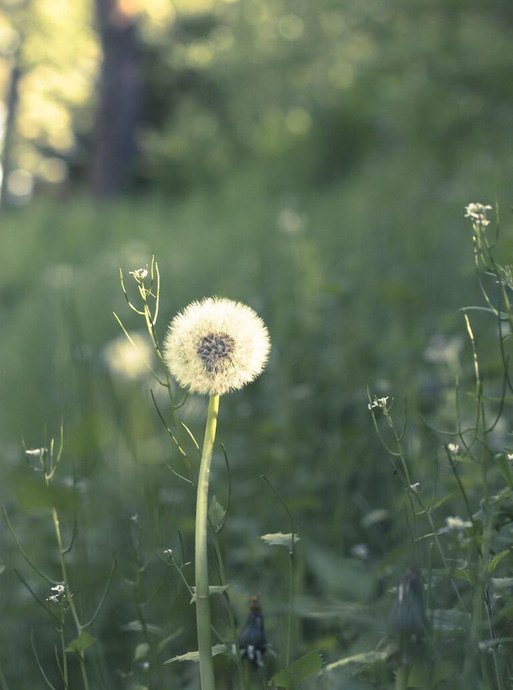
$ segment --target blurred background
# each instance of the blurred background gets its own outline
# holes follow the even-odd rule
[[[162,278],[159,337],[174,314],[191,301],[214,293],[251,304],[267,322],[274,347],[268,369],[253,386],[222,399],[220,432],[231,466],[232,494],[229,517],[221,538],[237,621],[245,618],[249,596],[259,592],[278,669],[283,665],[288,585],[286,551],[260,543],[262,533],[291,530],[282,505],[260,476],[265,474],[286,500],[301,538],[298,549],[295,655],[318,648],[328,660],[374,647],[385,634],[392,587],[413,558],[398,485],[373,431],[366,391],[393,398],[401,422],[407,398],[409,445],[416,480],[430,486],[441,444],[418,414],[440,425],[454,424],[453,380],[471,381],[471,353],[459,308],[480,300],[473,270],[470,228],[462,216],[468,202],[500,203],[507,227],[511,200],[513,123],[513,4],[508,0],[96,0],[3,0],[0,10],[0,317],[0,498],[22,545],[40,567],[58,577],[58,561],[46,499],[41,498],[39,476],[24,461],[23,448],[46,447],[64,426],[64,457],[55,483],[66,536],[78,525],[69,568],[84,617],[95,610],[115,552],[119,561],[104,609],[92,631],[98,642],[90,650],[97,688],[197,688],[195,670],[186,664],[165,666],[160,681],[141,649],[141,610],[157,641],[170,640],[155,652],[160,661],[196,648],[192,609],[178,574],[161,559],[170,547],[187,563],[192,557],[194,495],[169,469],[184,470],[150,399],[152,390],[167,417],[170,411],[140,357],[152,358],[143,322],[128,309],[118,281],[121,267],[131,298],[138,297],[129,271],[147,266],[155,254]],[[0,531],[2,638],[13,643],[0,649],[0,668],[9,689],[32,690],[43,682],[31,648],[31,634],[45,673],[59,684],[51,622],[16,573],[44,600],[49,589],[24,559],[4,525]],[[183,411],[186,423],[200,439],[207,402],[191,397]],[[214,472],[215,495],[226,503],[227,475],[220,452]],[[140,348],[132,349],[112,314],[116,312]],[[229,689],[232,667],[220,660],[217,667]],[[512,250],[511,234],[503,233],[504,255]]]

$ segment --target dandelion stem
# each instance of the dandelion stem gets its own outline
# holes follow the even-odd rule
[[[197,488],[195,552],[196,613],[200,674],[202,690],[215,690],[215,685],[212,654],[210,612],[208,565],[207,542],[208,512],[208,498],[211,462],[216,431],[219,406],[219,395],[215,394],[210,396]]]

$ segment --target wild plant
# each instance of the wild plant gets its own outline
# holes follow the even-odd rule
[[[368,406],[375,430],[390,461],[394,479],[399,489],[398,504],[410,543],[406,557],[410,564],[396,591],[396,599],[391,611],[388,635],[376,650],[343,658],[328,665],[326,674],[348,667],[380,684],[389,682],[392,674],[396,690],[417,687],[438,689],[447,688],[504,689],[511,687],[513,639],[511,625],[513,579],[510,566],[513,549],[513,453],[507,437],[511,435],[508,413],[513,402],[513,387],[509,368],[513,327],[511,293],[513,289],[512,268],[496,260],[499,221],[493,233],[489,216],[492,206],[474,203],[466,206],[466,218],[470,219],[475,270],[484,305],[463,307],[461,312],[470,350],[470,371],[457,377],[452,392],[454,427],[441,429],[433,419],[422,419],[423,426],[436,441],[440,454],[431,459],[432,476],[420,476],[424,466],[414,461],[415,452],[409,438],[406,406],[400,423],[393,398],[368,395]],[[476,333],[478,326],[483,330],[482,340]],[[443,514],[449,507],[458,514]],[[495,354],[489,347],[495,340]],[[488,319],[483,326],[480,316]]]
[[[62,460],[64,445],[62,425],[59,440],[51,438],[49,445],[24,450],[29,468],[40,481],[41,485],[32,496],[37,496],[38,506],[50,512],[54,536],[58,575],[54,572],[50,574],[38,564],[23,546],[11,522],[6,507],[2,506],[5,522],[19,552],[40,582],[36,585],[16,568],[15,573],[20,581],[47,615],[56,639],[54,647],[57,670],[64,690],[77,687],[76,666],[78,666],[82,687],[87,690],[94,686],[90,682],[87,661],[87,651],[96,641],[90,631],[100,614],[109,591],[116,566],[116,559],[114,559],[104,590],[95,608],[86,619],[80,609],[78,592],[72,579],[68,559],[74,547],[77,530],[76,498],[75,486],[68,487],[55,482],[56,475]],[[52,678],[54,674],[39,658],[37,643],[32,634],[31,643],[34,657],[45,686],[52,690],[56,690]],[[61,508],[72,506],[75,512],[72,524],[64,531],[61,522]],[[47,596],[43,598],[40,594],[41,586],[46,588]],[[7,683],[4,678],[3,688],[7,690]]]

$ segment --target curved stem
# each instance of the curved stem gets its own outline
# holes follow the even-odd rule
[[[212,653],[209,591],[207,540],[208,514],[208,496],[211,464],[216,431],[219,406],[219,395],[211,395],[209,401],[207,419],[197,487],[195,546],[195,570],[197,631],[201,685],[202,690],[215,690],[215,686]]]

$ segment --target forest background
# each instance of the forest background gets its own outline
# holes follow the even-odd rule
[[[93,613],[115,557],[118,565],[92,633],[96,641],[89,651],[98,689],[159,687],[157,665],[170,687],[197,688],[195,665],[161,662],[196,648],[188,592],[163,555],[169,548],[190,562],[195,496],[171,471],[181,465],[151,398],[160,394],[137,353],[152,359],[143,325],[127,307],[119,282],[120,267],[131,295],[129,272],[149,265],[154,254],[161,269],[160,337],[172,316],[193,300],[215,293],[251,304],[267,322],[274,345],[268,369],[253,386],[223,399],[220,437],[230,462],[231,502],[221,539],[237,622],[244,621],[250,596],[259,593],[275,658],[267,655],[270,669],[283,667],[289,590],[287,553],[261,543],[261,534],[291,531],[283,506],[260,475],[265,475],[285,500],[300,536],[295,573],[294,656],[316,649],[327,663],[377,646],[386,634],[395,588],[407,567],[418,558],[404,511],[404,495],[373,427],[367,391],[394,400],[394,412],[406,421],[415,481],[441,486],[445,513],[434,520],[461,511],[448,468],[434,469],[443,456],[442,440],[431,430],[456,424],[454,383],[472,381],[472,352],[460,308],[480,301],[464,207],[476,201],[502,208],[501,253],[510,256],[513,152],[513,4],[503,0],[105,0],[5,0],[0,8],[1,313],[0,362],[0,500],[8,517],[0,531],[1,584],[0,617],[0,678],[6,689],[31,690],[42,685],[41,669],[58,685],[54,629],[40,602],[50,595],[18,547],[45,571],[55,571],[57,560],[47,497],[23,450],[47,446],[63,427],[64,451],[55,492],[67,537],[76,532],[70,563],[80,608]],[[183,410],[186,423],[200,438],[206,402],[193,396]],[[228,494],[226,469],[220,449],[214,473],[215,493],[224,505]],[[496,346],[482,351],[488,381],[500,380]],[[351,688],[375,687],[365,674],[354,677],[345,666],[335,671]],[[117,313],[140,348],[135,352],[112,315]],[[508,422],[495,429],[497,448],[508,442]],[[476,316],[483,344],[496,333]]]

